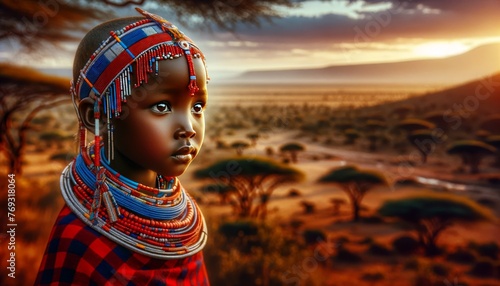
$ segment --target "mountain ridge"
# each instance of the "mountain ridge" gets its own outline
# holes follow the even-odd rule
[[[402,61],[400,62],[329,66],[321,68],[311,68],[271,70],[262,70],[248,71],[232,79],[232,81],[245,83],[252,82],[274,83],[285,82],[326,83],[343,83],[350,84],[363,83],[370,84],[374,83],[383,84],[457,84],[500,71],[500,43],[491,43],[474,48],[465,53],[445,58]]]

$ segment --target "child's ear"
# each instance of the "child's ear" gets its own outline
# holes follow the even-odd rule
[[[80,101],[78,105],[78,111],[83,124],[90,132],[95,133],[95,127],[94,108],[95,100],[91,98],[87,97]],[[101,130],[104,126],[105,128],[105,123],[103,119],[102,112],[101,113],[100,119],[101,121]]]

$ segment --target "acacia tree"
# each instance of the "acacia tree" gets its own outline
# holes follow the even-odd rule
[[[280,151],[284,153],[289,153],[290,155],[291,162],[295,163],[299,160],[297,160],[298,153],[303,151],[305,150],[305,146],[299,143],[294,142],[290,142],[290,143],[285,144],[280,147]]]
[[[429,147],[421,143],[426,141],[429,142],[435,142],[435,140],[436,136],[432,130],[428,129],[424,129],[422,130],[417,130],[410,133],[407,137],[408,141],[417,149],[421,156],[422,163],[426,164],[428,155],[434,151],[435,145],[436,144],[434,144]]]
[[[26,136],[31,127],[30,123],[37,113],[45,109],[51,108],[58,105],[69,102],[69,98],[65,98],[68,91],[68,80],[66,79],[42,74],[30,68],[23,68],[7,64],[0,63],[0,151],[7,159],[10,173],[20,174],[22,171],[22,156],[26,141]]]
[[[394,217],[409,223],[412,225],[417,234],[419,243],[426,255],[431,256],[437,254],[439,250],[436,244],[439,236],[441,233],[456,223],[476,222],[486,220],[494,220],[493,214],[486,209],[470,199],[449,194],[442,194],[430,193],[428,194],[393,200],[386,201],[377,212],[384,217]]]
[[[249,148],[250,144],[244,141],[238,140],[231,144],[231,148],[235,149],[236,153],[238,156],[242,156],[245,149]]]
[[[204,179],[213,179],[219,184],[231,186],[235,191],[231,192],[230,199],[234,201],[236,206],[237,215],[244,218],[249,217],[259,217],[263,219],[267,216],[267,205],[274,190],[278,187],[288,183],[297,182],[301,181],[305,177],[301,171],[265,158],[253,157],[237,157],[239,158],[221,160],[205,168],[197,170],[194,174],[195,178]]]
[[[374,171],[360,169],[355,166],[346,166],[344,167],[338,168],[331,171],[319,179],[319,183],[332,183],[337,185],[348,195],[352,208],[353,221],[358,221],[360,216],[359,215],[361,204],[361,202],[366,194],[376,186],[389,185],[386,179],[381,173]]]
[[[459,155],[462,159],[462,164],[465,166],[469,166],[470,172],[471,174],[475,174],[479,173],[479,167],[483,158],[486,156],[493,155],[497,154],[498,151],[495,147],[481,141],[475,140],[460,140],[451,144],[447,149],[447,153],[451,155]]]

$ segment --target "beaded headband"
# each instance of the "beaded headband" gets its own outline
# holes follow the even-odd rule
[[[158,75],[158,62],[162,60],[170,60],[184,56],[188,64],[189,76],[189,82],[187,88],[192,96],[199,90],[192,58],[200,58],[205,62],[204,55],[189,37],[185,35],[175,26],[161,17],[138,8],[135,9],[146,18],[116,31],[110,31],[110,36],[104,40],[82,69],[76,81],[72,81],[70,90],[75,108],[79,117],[80,131],[80,153],[86,153],[86,129],[77,108],[78,102],[88,97],[95,100],[94,104],[95,136],[93,165],[96,171],[96,186],[91,214],[95,214],[99,207],[102,195],[107,193],[105,181],[104,169],[101,165],[101,142],[100,125],[101,109],[107,118],[108,160],[113,160],[113,131],[112,118],[119,118],[122,111],[122,106],[132,94],[132,88],[148,82],[148,74],[154,73]],[[136,84],[132,86],[131,75],[136,76]]]

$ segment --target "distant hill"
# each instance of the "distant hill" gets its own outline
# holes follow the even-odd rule
[[[400,101],[386,103],[374,106],[364,108],[365,112],[385,110],[390,111],[404,105],[413,107],[415,113],[412,117],[422,118],[426,114],[434,112],[443,112],[443,117],[453,111],[454,117],[447,117],[451,124],[455,123],[459,120],[466,120],[470,117],[475,117],[482,118],[491,114],[500,114],[500,73],[496,73],[491,75],[438,91],[424,94]]]
[[[481,46],[459,55],[446,58],[425,60],[418,60],[401,62],[353,65],[331,66],[323,68],[283,70],[248,71],[233,79],[234,82],[245,83],[253,82],[272,83],[283,83],[288,82],[301,83],[364,84],[457,84],[500,71],[500,42]]]

